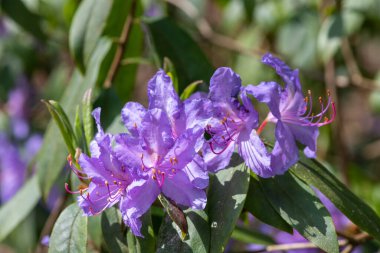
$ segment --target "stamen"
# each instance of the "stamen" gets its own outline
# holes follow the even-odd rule
[[[82,194],[83,190],[87,190],[88,188],[89,187],[83,188],[81,188],[77,191],[73,191],[69,189],[68,183],[65,183],[65,188],[66,192],[70,193],[71,194],[80,194],[78,193]]]
[[[266,118],[261,124],[258,129],[257,132],[257,133],[259,136],[267,124],[268,122],[268,121]]]

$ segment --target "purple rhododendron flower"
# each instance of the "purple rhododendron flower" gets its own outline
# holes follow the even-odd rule
[[[79,179],[86,179],[90,180],[88,188],[73,192],[68,189],[68,185],[66,183],[66,190],[71,193],[80,193],[78,200],[80,206],[83,210],[85,214],[90,216],[98,214],[105,209],[114,205],[124,198],[127,187],[133,180],[133,175],[115,155],[112,149],[112,144],[113,136],[109,134],[105,134],[100,123],[100,108],[96,108],[92,114],[96,122],[98,132],[90,145],[91,158],[84,154],[80,154],[78,162],[82,170],[78,170],[71,162],[71,157],[68,158],[72,169]],[[84,174],[88,175],[85,177],[82,175]]]
[[[212,118],[206,127],[206,132],[210,138],[204,146],[203,152],[205,161],[209,171],[215,172],[226,167],[229,163],[231,157],[237,144],[239,153],[247,165],[258,174],[263,175],[262,171],[268,170],[270,163],[270,157],[263,143],[260,139],[255,129],[258,127],[258,115],[246,93],[245,88],[241,86],[241,78],[229,68],[223,67],[216,70],[210,81],[210,91],[208,97],[212,103],[214,114]]]
[[[273,172],[262,176],[267,177],[283,173],[298,160],[298,151],[296,141],[306,146],[304,152],[307,157],[312,158],[316,157],[316,143],[318,135],[318,127],[331,123],[334,119],[335,115],[335,106],[329,95],[327,103],[325,105],[320,97],[319,99],[321,107],[321,112],[315,115],[312,112],[312,100],[309,91],[309,96],[304,99],[297,70],[290,69],[284,62],[268,53],[262,57],[262,62],[270,66],[275,69],[278,75],[282,78],[285,83],[285,87],[283,88],[275,82],[263,82],[257,86],[249,85],[246,89],[247,93],[251,94],[258,100],[267,104],[270,110],[270,112],[265,120],[258,130],[259,133],[268,122],[276,123],[275,135],[276,141],[274,148],[271,155],[271,168]],[[327,119],[326,115],[331,106],[333,113],[331,117]]]
[[[208,176],[202,158],[196,153],[202,146],[203,129],[209,117],[207,113],[207,101],[199,100],[189,100],[182,102],[175,91],[170,78],[161,69],[150,81],[148,85],[149,108],[145,109],[141,104],[131,102],[126,104],[122,111],[123,122],[129,132],[116,136],[116,142],[115,151],[121,161],[136,172],[137,176],[133,182],[128,187],[126,197],[121,203],[120,207],[125,221],[131,228],[135,235],[140,235],[141,222],[139,218],[148,210],[159,194],[163,194],[178,204],[196,209],[204,209],[206,202],[206,195],[203,189],[208,186]]]
[[[21,186],[24,182],[26,174],[26,164],[21,158],[19,151],[15,145],[10,142],[10,141],[4,134],[0,134],[0,202],[4,203],[11,199]]]

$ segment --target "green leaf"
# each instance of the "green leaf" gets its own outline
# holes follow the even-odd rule
[[[135,85],[135,80],[138,66],[138,62],[132,62],[124,61],[124,59],[137,58],[141,58],[143,47],[143,32],[140,23],[133,21],[131,23],[127,23],[128,19],[132,18],[136,20],[141,16],[142,12],[140,1],[135,4],[133,2],[135,1],[114,0],[112,5],[110,14],[106,22],[106,26],[102,35],[105,37],[109,38],[114,42],[101,67],[103,74],[99,76],[98,82],[106,87],[112,86],[116,94],[122,103],[124,103],[132,98]]]
[[[291,169],[291,172],[308,184],[313,186],[322,192],[325,196],[331,200],[331,202],[355,224],[360,228],[379,240],[380,240],[380,218],[368,205],[355,195],[331,173],[320,163],[316,160],[308,159],[300,152],[300,160],[298,164]]]
[[[102,214],[101,219],[101,223],[104,241],[109,252],[118,253],[123,253],[128,252],[127,242],[126,237],[126,227],[122,224],[122,220],[120,211],[117,208],[113,207],[105,210]]]
[[[43,99],[43,101],[47,107],[53,119],[57,125],[64,140],[69,153],[73,156],[75,155],[75,146],[73,145],[74,141],[74,136],[73,138],[74,133],[69,129],[63,120],[60,114],[49,101],[44,101]]]
[[[153,228],[152,223],[150,210],[141,217],[142,225],[141,232],[144,237],[145,238],[134,236],[130,229],[127,235],[128,247],[129,253],[143,253],[147,252],[147,253],[156,251],[155,250],[155,241]]]
[[[251,173],[249,188],[245,204],[245,209],[248,211],[261,221],[288,233],[292,233],[293,231],[292,227],[276,212],[267,198],[265,194],[260,186],[258,178],[255,174]]]
[[[341,44],[341,40],[344,35],[343,18],[341,14],[342,13],[338,13],[328,17],[323,23],[318,36],[318,40],[317,44],[318,48],[318,52],[323,62],[328,62],[335,54],[338,50]]]
[[[207,58],[199,47],[187,33],[178,26],[175,22],[168,18],[164,18],[159,20],[151,22],[147,22],[154,46],[161,59],[168,57],[173,63],[176,69],[177,75],[178,75],[179,93],[182,93],[186,86],[193,81],[201,79],[201,80],[208,81],[213,73],[214,69]]]
[[[211,253],[224,251],[224,248],[233,230],[244,205],[249,185],[250,171],[243,162],[235,167],[231,167],[220,171],[210,178],[210,184],[208,194],[208,200],[206,208],[209,218],[209,223],[211,227],[210,248]]]
[[[84,93],[82,101],[82,116],[83,128],[85,139],[85,144],[87,148],[88,151],[89,149],[90,143],[94,136],[94,131],[92,113],[92,89],[89,89]]]
[[[174,87],[177,93],[178,93],[178,79],[177,74],[175,68],[175,67],[172,62],[171,62],[169,58],[165,57],[164,56],[163,63],[163,68],[165,72],[169,75],[172,81]]]
[[[38,154],[36,161],[36,165],[37,173],[43,197],[47,198],[51,187],[58,176],[66,160],[67,153],[65,150],[63,139],[58,137],[60,134],[58,127],[52,121],[48,127],[46,132],[45,132],[43,144]],[[74,71],[73,76],[68,87],[66,89],[60,103],[65,110],[70,120],[74,120],[76,106],[80,104],[84,93],[89,89],[94,87],[98,76],[100,63],[111,46],[110,42],[106,40],[100,40],[98,46],[94,53],[88,70],[85,77],[80,74],[78,70]]]
[[[3,205],[0,209],[0,222],[1,226],[0,233],[0,241],[4,240],[10,232],[12,232],[20,222],[24,220],[27,216],[33,209],[37,203],[41,196],[40,190],[38,184],[37,178],[38,177],[34,176],[27,181],[24,185],[16,194],[13,198]]]
[[[158,240],[157,253],[175,252],[182,253],[193,252],[202,253],[209,252],[210,236],[210,229],[207,216],[205,212],[201,210],[195,210],[187,209],[185,213],[188,226],[188,235],[182,241],[182,231],[178,227],[171,219],[168,215],[166,215],[160,229],[158,236]]]
[[[185,88],[180,97],[181,100],[184,100],[190,97],[195,91],[198,86],[204,82],[200,80],[199,80],[197,81],[196,81],[190,84]]]
[[[264,234],[249,229],[249,228],[238,226],[236,226],[232,233],[231,237],[236,240],[243,242],[253,244],[251,243],[262,245],[269,245],[276,244],[276,242],[270,237]]]
[[[93,247],[91,248],[96,248],[100,249],[102,245],[103,237],[102,233],[101,220],[101,216],[99,215],[97,216],[93,216],[88,219],[88,245],[90,245]]]
[[[314,244],[327,252],[339,252],[337,237],[332,219],[329,213],[322,203],[310,187],[294,176],[288,173],[268,179],[259,178],[259,182],[263,190],[273,207],[287,223],[297,230],[302,235]]]
[[[66,208],[60,215],[57,220],[53,228],[49,244],[49,253],[63,252],[68,253],[77,253],[86,252],[87,236],[87,216],[84,216],[82,210],[77,203],[73,203]]]
[[[8,15],[14,21],[24,29],[42,41],[46,40],[46,36],[41,27],[41,17],[38,15],[30,11],[24,4],[21,0],[2,0],[0,2],[2,11]]]
[[[98,40],[102,33],[106,18],[108,16],[111,5],[111,1],[95,0],[85,0],[81,2],[81,3],[76,12],[74,17],[70,28],[69,39],[69,44],[71,53],[76,63],[80,70],[84,73],[88,62],[89,62],[92,54],[96,47]]]

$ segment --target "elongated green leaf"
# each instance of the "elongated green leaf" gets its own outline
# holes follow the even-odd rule
[[[141,232],[144,237],[145,238],[134,236],[130,229],[127,235],[128,247],[129,253],[137,253],[154,252],[155,250],[155,242],[154,233],[152,225],[151,215],[150,211],[148,211],[141,217],[142,225]]]
[[[237,240],[247,243],[251,243],[263,245],[269,245],[277,243],[272,238],[267,235],[249,229],[245,227],[240,226],[236,226],[232,233],[231,237]]]
[[[94,134],[93,119],[91,114],[92,112],[92,89],[88,89],[85,93],[82,100],[82,118],[83,128],[85,140],[85,145],[87,149],[88,151],[89,149],[90,143],[94,136]]]
[[[211,253],[222,252],[235,226],[237,220],[243,208],[249,186],[250,172],[248,168],[243,163],[233,168],[231,167],[220,171],[210,178],[210,184],[208,194],[208,200],[206,208],[209,218],[209,223],[211,227],[210,248]]]
[[[164,196],[159,194],[158,198],[163,206],[165,210],[174,223],[178,226],[182,233],[182,238],[183,238],[187,235],[188,231],[188,226],[186,218],[183,211],[177,206],[173,203],[172,203]]]
[[[42,41],[46,38],[46,36],[41,28],[41,17],[34,13],[29,10],[24,4],[21,0],[0,0],[1,9],[12,19],[25,30],[33,35]]]
[[[19,223],[26,218],[29,213],[30,213],[37,203],[41,196],[40,190],[38,184],[37,177],[33,176],[32,178],[28,180],[26,184],[20,189],[14,197],[0,208],[0,222],[1,226],[0,233],[0,241],[4,240],[7,235],[12,232]]]
[[[260,186],[257,176],[251,174],[250,184],[245,204],[245,209],[251,213],[257,218],[261,220],[261,221],[279,229],[292,234],[293,230],[292,227],[287,224],[285,220],[277,213],[268,200],[263,190]]]
[[[182,101],[183,100],[184,100],[190,97],[195,91],[198,86],[202,83],[204,82],[199,80],[197,81],[196,81],[190,84],[185,88],[180,97]]]
[[[76,202],[69,206],[61,213],[56,222],[53,229],[49,244],[49,253],[63,252],[66,253],[77,253],[86,252],[87,236],[87,216],[83,216],[83,212]]]
[[[148,22],[148,27],[156,50],[161,59],[167,57],[174,63],[178,77],[179,91],[180,95],[188,84],[200,79],[208,82],[214,70],[206,56],[203,53],[199,47],[188,34],[184,31],[174,22],[168,18],[164,18],[153,22]]]
[[[269,179],[260,179],[259,182],[272,206],[280,215],[285,220],[302,235],[317,246],[327,252],[339,252],[338,243],[333,222],[331,217],[327,210],[310,187],[309,187],[299,179],[289,173]]]
[[[308,184],[313,186],[320,190],[324,195],[332,201],[332,203],[354,223],[359,227],[380,241],[380,217],[375,213],[371,207],[370,207],[355,195],[321,164],[315,160],[307,159],[303,154],[299,154],[301,158],[298,164],[291,169],[291,172]]]
[[[40,151],[36,160],[36,165],[37,173],[43,197],[47,196],[52,185],[58,176],[66,160],[67,152],[65,149],[64,142],[60,135],[59,128],[51,121],[44,136],[44,141]],[[75,113],[75,108],[80,102],[86,90],[93,88],[96,83],[97,78],[99,74],[99,67],[101,62],[111,46],[111,42],[106,40],[101,40],[99,43],[91,61],[91,65],[86,74],[85,78],[77,71],[75,71],[72,78],[69,86],[64,93],[60,103],[65,110],[70,120],[73,120]]]
[[[127,228],[122,225],[122,220],[120,211],[117,208],[113,207],[106,210],[102,213],[101,223],[103,236],[107,248],[109,252],[119,253],[123,253],[128,252],[127,242],[126,237],[126,230]]]
[[[86,66],[90,59],[92,54],[96,47],[96,45],[100,36],[110,9],[112,1],[94,0],[83,0],[80,5],[76,12],[71,25],[69,37],[69,42],[71,53],[79,68],[84,73]]]
[[[182,232],[179,228],[171,219],[168,215],[166,215],[162,224],[159,231],[158,240],[157,253],[175,252],[182,253],[193,252],[202,253],[209,252],[210,236],[210,229],[207,216],[204,211],[197,210],[191,210],[189,209],[185,211],[188,227],[188,235],[182,240],[181,238]]]

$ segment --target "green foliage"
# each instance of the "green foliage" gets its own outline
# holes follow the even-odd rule
[[[55,223],[49,244],[49,253],[57,253],[62,252],[68,253],[72,252],[79,253],[86,252],[87,236],[87,217],[83,215],[81,208],[75,203],[73,203],[64,210],[59,217]]]
[[[26,218],[36,205],[41,195],[40,191],[38,187],[38,181],[36,176],[34,176],[28,180],[28,181],[11,200],[0,208],[0,221],[2,225],[0,232],[0,242],[4,240],[16,227],[21,222]]]
[[[334,205],[346,215],[352,222],[371,235],[379,240],[380,240],[380,218],[370,207],[354,194],[338,180],[319,162],[315,160],[309,160],[302,155],[299,165],[292,168],[291,172],[308,184],[313,186],[320,190],[323,194],[331,200]]]
[[[175,66],[178,77],[178,91],[180,95],[188,84],[198,80],[208,81],[213,73],[213,68],[206,57],[198,46],[187,33],[180,28],[175,22],[168,18],[164,18],[159,20],[147,22],[148,28],[152,38],[153,44],[160,58],[168,57]]]

